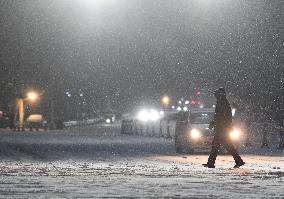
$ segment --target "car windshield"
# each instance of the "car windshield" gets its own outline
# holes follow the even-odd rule
[[[198,113],[191,113],[190,116],[190,123],[195,124],[209,124],[213,118],[214,114],[213,112],[200,112]]]

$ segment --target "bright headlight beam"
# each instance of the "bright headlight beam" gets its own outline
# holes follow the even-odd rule
[[[192,138],[197,139],[201,136],[200,131],[196,129],[192,129],[190,133]]]
[[[151,121],[155,121],[159,119],[159,115],[158,111],[157,111],[153,109],[151,109],[150,112],[149,117],[150,115],[150,119]]]
[[[240,139],[241,134],[239,130],[235,129],[233,129],[230,133],[230,138],[234,140],[236,140]]]
[[[138,114],[138,120],[145,122],[149,120],[149,114],[147,110],[141,110]]]
[[[137,119],[144,122],[151,121],[157,121],[160,117],[160,115],[158,111],[153,109],[147,110],[148,109],[145,109],[141,110],[138,114]]]

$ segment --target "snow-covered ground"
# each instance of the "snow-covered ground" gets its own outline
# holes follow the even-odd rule
[[[1,131],[0,136],[1,143],[0,150],[0,197],[37,198],[80,198],[113,197],[164,197],[225,198],[284,198],[284,155],[279,151],[270,151],[266,150],[258,151],[249,149],[255,153],[242,154],[243,158],[247,164],[241,169],[230,169],[234,164],[232,157],[223,155],[217,157],[216,169],[203,168],[201,164],[206,162],[207,158],[206,154],[186,155],[177,155],[174,151],[174,143],[172,139],[119,135],[119,125],[103,125],[101,126],[88,126],[84,128],[76,128],[63,131],[37,132],[17,132]]]

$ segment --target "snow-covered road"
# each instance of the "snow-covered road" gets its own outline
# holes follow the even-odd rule
[[[284,157],[282,153],[274,153],[269,156],[252,154],[242,154],[243,158],[247,163],[243,168],[232,170],[233,160],[230,156],[219,156],[216,165],[217,169],[208,169],[201,166],[207,160],[207,155],[177,155],[174,151],[173,139],[151,138],[119,135],[119,126],[89,126],[89,127],[58,132],[29,132],[21,133],[1,132],[0,160],[0,197],[37,198],[78,198],[111,197],[164,197],[225,198],[284,198]]]

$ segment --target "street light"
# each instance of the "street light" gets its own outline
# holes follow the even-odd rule
[[[24,105],[25,101],[36,102],[34,101],[38,100],[39,96],[40,95],[33,91],[31,91],[26,94],[26,98],[18,98],[16,101],[17,110],[16,108],[16,114],[18,114],[19,120],[19,129],[24,130],[24,116],[25,112]],[[16,120],[16,117],[15,118]]]
[[[27,93],[27,98],[26,99],[32,102],[35,102],[39,97],[39,95],[35,92],[32,91]]]
[[[163,105],[168,106],[169,102],[170,104],[170,100],[169,96],[164,96],[162,99],[162,101]]]

